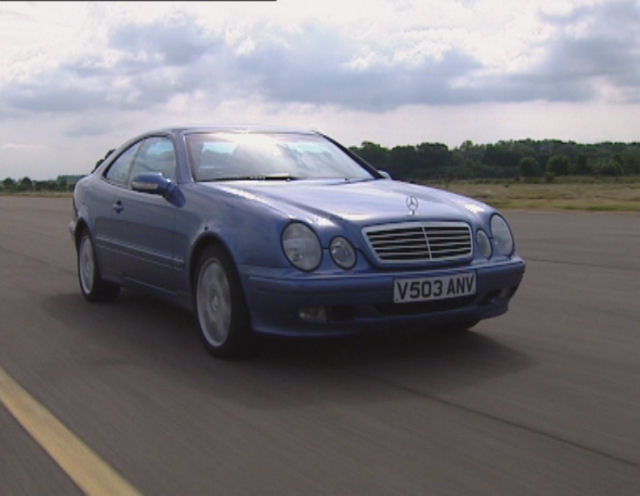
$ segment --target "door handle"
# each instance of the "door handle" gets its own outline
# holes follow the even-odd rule
[[[113,204],[113,208],[116,213],[119,213],[123,211],[124,207],[121,201],[119,200],[118,200]]]

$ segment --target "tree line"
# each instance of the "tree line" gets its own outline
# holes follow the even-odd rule
[[[16,192],[20,193],[37,192],[72,192],[76,182],[83,176],[81,175],[60,175],[56,179],[46,180],[33,180],[28,177],[24,177],[18,180],[8,177],[0,182],[0,193],[5,192]]]
[[[459,147],[452,149],[441,143],[423,143],[416,145],[405,145],[388,148],[369,141],[349,149],[377,168],[385,170],[397,179],[410,180],[509,179],[537,180],[544,179],[551,182],[556,176],[616,176],[640,174],[640,142],[624,143],[606,142],[595,144],[582,144],[557,140],[525,140],[500,141],[494,144],[475,144],[467,140]]]
[[[395,179],[408,180],[442,180],[446,181],[469,179],[516,179],[537,181],[542,179],[550,181],[559,176],[616,176],[640,174],[640,143],[605,142],[596,144],[582,144],[557,140],[524,140],[500,141],[494,144],[475,144],[467,140],[457,148],[449,149],[446,144],[425,142],[417,145],[401,145],[388,148],[369,141],[362,142],[361,146],[353,146],[349,149],[377,168],[389,172]],[[83,175],[60,175],[56,179],[40,181],[24,177],[18,180],[7,178],[0,182],[0,192],[34,192],[43,191],[66,192],[72,191],[76,183]]]

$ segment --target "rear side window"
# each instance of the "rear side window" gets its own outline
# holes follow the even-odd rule
[[[144,140],[140,151],[136,157],[130,175],[130,181],[138,175],[144,173],[160,173],[167,179],[175,180],[176,172],[176,161],[173,143],[170,139],[163,137],[153,137]]]
[[[136,143],[120,155],[108,169],[106,172],[105,177],[111,183],[124,186],[127,185],[131,163],[141,143]]]

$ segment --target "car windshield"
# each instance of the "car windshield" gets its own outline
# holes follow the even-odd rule
[[[186,137],[189,159],[195,181],[258,180],[336,179],[355,181],[374,179],[374,176],[333,143],[323,137],[311,134],[281,133],[212,132],[188,134]]]

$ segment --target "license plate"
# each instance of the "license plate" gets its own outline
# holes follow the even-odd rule
[[[476,276],[475,272],[434,277],[403,279],[394,279],[394,303],[402,303],[431,301],[458,297],[472,295],[476,294]]]

